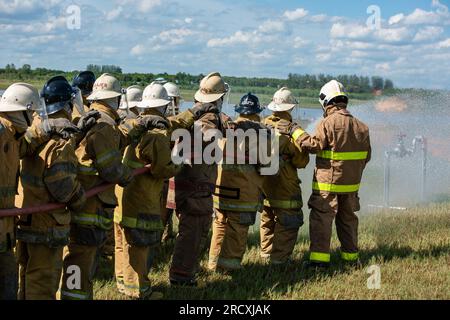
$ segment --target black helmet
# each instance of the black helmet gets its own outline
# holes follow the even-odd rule
[[[96,78],[93,72],[89,71],[84,71],[80,73],[73,79],[72,86],[77,87],[80,89],[83,96],[86,96],[91,94],[93,89],[93,86],[96,80]]]
[[[44,86],[41,93],[41,98],[44,98],[46,107],[46,111],[47,115],[53,114],[63,109],[68,107],[69,103],[71,103],[77,92],[76,89],[71,86],[65,77],[61,76],[57,76],[50,79]]]
[[[248,94],[242,97],[240,102],[239,105],[235,105],[235,111],[240,114],[248,115],[253,114],[258,114],[262,112],[263,110],[260,105],[258,97],[252,94],[253,93],[248,93]]]

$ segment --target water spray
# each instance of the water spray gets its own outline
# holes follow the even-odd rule
[[[384,163],[384,208],[387,208],[404,210],[407,208],[397,207],[392,207],[390,201],[390,191],[391,169],[391,161],[392,157],[401,159],[406,157],[410,157],[417,153],[420,147],[422,158],[422,162],[421,179],[422,183],[421,190],[421,202],[425,202],[426,196],[427,163],[427,143],[426,139],[422,136],[417,136],[413,139],[411,148],[406,148],[405,141],[406,135],[400,134],[398,137],[398,141],[397,146],[393,149],[385,152]]]

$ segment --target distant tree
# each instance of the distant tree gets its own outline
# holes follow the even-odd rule
[[[376,76],[375,76],[373,77],[372,78],[372,88],[375,90],[382,90],[384,87],[384,79],[380,77]]]
[[[384,85],[384,89],[387,90],[394,89],[394,86],[393,81],[389,80],[391,79],[386,79]]]

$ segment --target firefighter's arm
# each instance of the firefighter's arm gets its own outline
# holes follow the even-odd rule
[[[122,186],[126,186],[132,180],[131,169],[122,164],[121,141],[122,136],[109,125],[105,123],[99,123],[93,133],[88,136],[87,141],[87,152],[90,158],[94,160],[94,164],[101,178],[105,181],[111,183],[116,183]]]
[[[306,152],[310,153],[315,154],[325,149],[328,145],[327,133],[326,126],[324,120],[318,124],[315,135],[311,136],[300,127],[294,128],[292,131],[292,138],[295,144],[302,152]]]
[[[301,151],[300,149],[296,147],[292,140],[290,147],[292,153],[292,157],[291,162],[294,167],[298,169],[305,168],[308,164],[310,160],[309,154],[306,152]]]
[[[58,202],[68,204],[68,207],[73,210],[79,210],[84,206],[86,199],[84,190],[77,178],[77,168],[78,164],[73,145],[73,140],[65,141],[61,139],[56,144],[47,157],[47,161],[43,179],[47,189],[54,199]]]
[[[194,114],[189,110],[183,112],[178,115],[169,117],[166,119],[169,121],[170,125],[172,131],[178,129],[187,129],[191,128],[194,123],[195,119],[194,118]]]
[[[170,141],[168,137],[162,134],[154,134],[150,140],[145,143],[138,147],[138,151],[140,158],[145,160],[147,163],[151,163],[151,169],[150,173],[156,178],[165,179],[170,178],[174,176],[181,170],[181,166],[176,165],[172,162],[171,155]]]

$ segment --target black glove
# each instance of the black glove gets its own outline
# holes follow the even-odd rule
[[[49,136],[53,135],[57,135],[61,137],[66,140],[71,139],[72,135],[80,133],[80,129],[71,122],[70,120],[62,118],[57,119],[48,119],[44,121],[41,125],[44,133]]]
[[[196,103],[192,109],[189,110],[194,114],[195,119],[198,119],[203,115],[207,113],[220,113],[220,111],[216,104],[212,103]]]
[[[160,116],[149,115],[145,115],[145,116],[140,117],[138,121],[138,125],[143,127],[148,130],[155,129],[155,128],[164,130],[165,129],[169,128],[170,124],[167,120]]]
[[[78,129],[85,134],[97,123],[97,120],[101,117],[100,112],[99,112],[95,110],[91,110],[84,115],[80,117],[78,124]]]

